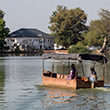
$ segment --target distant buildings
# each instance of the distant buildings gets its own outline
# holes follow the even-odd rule
[[[54,44],[54,49],[57,50],[64,50],[65,48],[66,47],[56,44]]]
[[[53,50],[54,48],[54,37],[51,36],[43,32],[36,29],[35,29],[22,28],[18,30],[14,32],[13,31],[7,39],[6,37],[6,40],[7,44],[12,52],[12,50],[14,51],[15,49],[19,47],[20,50],[23,51],[30,51],[34,49],[37,50],[42,50],[40,49],[45,50]]]

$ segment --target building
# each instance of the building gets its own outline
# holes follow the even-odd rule
[[[43,32],[36,29],[35,29],[22,28],[14,32],[10,33],[9,37],[7,38],[6,39],[7,44],[9,47],[11,51],[16,49],[16,47],[20,47],[18,48],[22,51],[29,51],[33,49],[38,50],[42,50],[40,49],[45,50],[53,50],[54,48],[54,37],[51,36]]]
[[[57,50],[64,50],[65,48],[66,47],[56,44],[54,44],[54,49]]]

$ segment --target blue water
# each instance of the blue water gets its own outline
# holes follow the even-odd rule
[[[110,80],[110,75],[109,70],[110,64],[108,63],[106,67],[107,69],[105,80],[105,86],[101,88],[89,89],[80,89],[75,91],[71,91],[63,89],[51,88],[42,86],[42,61],[40,56],[24,56],[16,57],[18,56],[14,56],[12,57],[0,57],[0,110],[73,110],[110,110],[110,83],[109,78]],[[49,62],[44,63],[46,64],[45,69],[51,69],[51,63]],[[60,71],[60,69],[59,69],[61,65],[60,63],[56,63],[57,66],[56,66],[54,71]],[[89,66],[87,61],[84,65],[87,67],[91,67]],[[96,70],[100,72],[101,68],[98,66]],[[90,71],[87,68],[86,71]]]

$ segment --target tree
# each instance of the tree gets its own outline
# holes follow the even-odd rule
[[[104,31],[104,25],[103,25],[101,20],[94,20],[96,21],[91,21],[90,24],[89,30],[87,34],[85,35],[85,39],[84,43],[89,46],[102,46],[103,42],[103,36],[102,32]]]
[[[91,51],[87,49],[88,48],[81,43],[79,41],[76,45],[72,45],[69,49],[68,47],[68,52],[71,53],[90,53]]]
[[[109,10],[101,9],[100,13],[99,14],[101,18],[102,23],[104,27],[102,34],[104,39],[103,45],[101,50],[100,51],[100,52],[104,52],[107,46],[108,47],[110,44],[110,11]]]
[[[99,20],[91,21],[90,23],[90,27],[88,32],[85,38],[85,43],[86,41],[88,45],[91,46],[91,45],[98,46],[102,46],[101,50],[100,51],[100,52],[104,52],[106,48],[106,47],[110,45],[110,12],[107,10],[101,9],[101,11],[99,13],[100,19]]]
[[[57,10],[53,12],[50,18],[50,22],[51,26],[50,24],[49,28],[54,36],[55,36],[55,41],[56,43],[66,47],[67,48],[71,45],[75,44],[79,41],[83,40],[84,39],[81,35],[82,33],[87,31],[88,29],[86,25],[85,24],[87,20],[87,16],[84,12],[84,11],[79,8],[73,9],[67,9],[65,5],[64,7],[62,6],[57,6]]]
[[[5,21],[3,20],[4,14],[4,13],[1,9],[0,12],[0,52],[4,52],[2,51],[8,49],[8,46],[7,48],[5,38],[8,37],[9,33],[9,29],[6,27],[5,26]]]

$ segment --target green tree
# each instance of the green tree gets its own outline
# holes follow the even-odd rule
[[[67,9],[66,6],[57,6],[57,10],[53,12],[50,18],[50,23],[51,25],[49,27],[50,30],[55,37],[55,41],[56,43],[66,47],[67,48],[71,45],[75,44],[79,41],[83,40],[84,39],[81,35],[82,33],[87,31],[88,29],[86,25],[85,24],[87,20],[87,16],[84,11],[79,8],[73,9]]]
[[[85,36],[85,44],[89,46],[102,46],[103,42],[103,37],[102,32],[104,32],[104,25],[103,25],[101,20],[94,20],[96,21],[91,21],[90,24],[89,30],[87,34]]]
[[[6,46],[6,43],[5,38],[8,37],[9,33],[9,29],[6,27],[5,26],[5,21],[3,20],[4,14],[4,13],[1,9],[0,12],[0,52],[2,52],[7,49],[9,48]]]
[[[85,46],[80,42],[75,45],[72,45],[72,46],[68,48],[68,52],[71,53],[88,53],[92,52],[88,50],[86,46]]]
[[[108,47],[110,44],[110,11],[108,10],[101,9],[99,13],[100,19],[99,20],[91,21],[89,31],[86,36],[85,38],[85,42],[87,42],[89,46],[90,45],[91,47],[91,45],[98,46],[102,46],[102,50],[101,48],[100,52],[104,52],[107,46]]]
[[[102,23],[104,27],[103,28],[102,34],[104,39],[103,45],[101,50],[100,51],[100,52],[104,52],[107,47],[110,46],[110,11],[109,10],[101,9],[100,13],[99,14],[99,15],[101,18]]]

